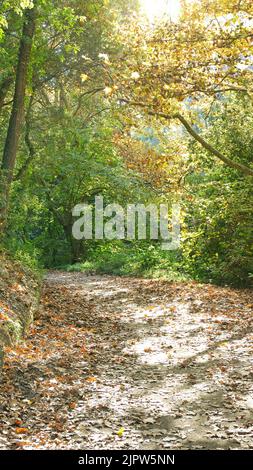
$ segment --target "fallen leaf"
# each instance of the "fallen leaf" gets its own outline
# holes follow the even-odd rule
[[[16,428],[15,432],[17,433],[15,434],[27,434],[29,432],[28,428],[21,427],[17,427],[19,428]]]
[[[120,438],[123,437],[125,430],[124,426],[123,428],[122,426],[117,433],[117,434]]]
[[[75,409],[77,405],[75,402],[70,402],[72,403],[68,403],[70,404],[68,405],[70,409]]]
[[[86,381],[90,383],[96,382],[97,379],[94,377],[89,377],[85,379],[87,380]]]

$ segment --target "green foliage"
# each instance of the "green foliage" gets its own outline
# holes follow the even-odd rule
[[[110,0],[81,2],[77,0],[57,2],[38,0],[37,26],[30,65],[25,105],[25,118],[11,193],[10,207],[4,245],[18,260],[34,269],[64,266],[69,270],[78,270],[132,276],[161,277],[180,280],[191,277],[202,281],[233,284],[241,286],[252,285],[253,273],[253,234],[252,230],[253,208],[252,178],[245,178],[210,155],[197,144],[192,142],[180,126],[168,129],[152,116],[147,116],[138,108],[133,112],[119,100],[120,92],[127,95],[133,89],[135,98],[147,98],[156,111],[164,103],[164,110],[170,113],[181,107],[200,134],[233,161],[251,167],[253,148],[253,105],[250,99],[251,90],[240,98],[232,93],[218,93],[214,82],[215,97],[193,95],[193,90],[209,85],[210,74],[202,64],[209,60],[209,55],[202,61],[204,51],[201,43],[192,51],[191,43],[197,43],[197,36],[187,43],[194,58],[197,50],[203,82],[197,72],[188,70],[188,56],[180,50],[183,36],[178,35],[179,49],[170,41],[155,41],[154,45],[141,47],[135,29],[133,33],[133,45],[122,43],[121,26],[129,35],[127,18],[139,3]],[[181,197],[184,213],[181,249],[171,253],[161,250],[158,243],[74,241],[71,232],[73,222],[72,209],[78,203],[94,204],[95,195],[103,195],[105,204],[118,203],[124,207],[130,203],[158,203]],[[15,71],[24,10],[33,6],[31,1],[4,1],[0,4],[0,147],[4,147],[14,88]],[[127,142],[127,159],[118,142],[122,134]],[[188,86],[184,74],[178,76],[181,62],[190,78]],[[124,55],[129,48],[136,54],[133,59]],[[152,55],[149,48],[160,48],[161,54]],[[161,69],[157,74],[156,63],[159,57]],[[140,147],[149,139],[150,147]],[[144,60],[143,50],[152,61]],[[167,72],[167,67],[172,67],[172,73]],[[171,54],[168,62],[167,51]]]
[[[101,244],[89,252],[88,259],[83,263],[78,263],[68,266],[63,266],[67,271],[72,272],[79,271],[84,272],[108,274],[123,276],[137,276],[155,278],[162,278],[170,280],[186,280],[188,276],[183,273],[180,253],[162,251],[159,245],[155,245],[145,242],[137,242],[133,243],[120,241],[113,242]]]
[[[206,159],[206,155],[196,147],[193,147],[192,159],[196,169],[187,177],[187,187],[190,203],[186,201],[186,230],[183,248],[186,269],[190,274],[199,279],[211,282],[226,283],[241,286],[249,285],[252,281],[251,273],[253,272],[253,202],[252,179],[238,178],[237,172],[225,167],[221,164],[214,164]],[[231,98],[220,102],[217,106],[216,113],[209,124],[207,135],[215,137],[224,152],[229,154],[235,160],[243,161],[247,164],[252,161],[253,140],[247,136],[252,134],[253,124],[252,114],[244,100],[238,101],[238,98]]]

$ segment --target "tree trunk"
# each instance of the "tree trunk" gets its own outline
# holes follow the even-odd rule
[[[11,76],[3,80],[0,85],[0,110],[4,105],[4,101],[8,92],[9,89],[12,83],[13,79]]]
[[[13,172],[15,165],[24,113],[24,104],[28,71],[30,60],[32,44],[35,30],[36,6],[31,9],[26,9],[24,16],[24,21],[19,51],[15,83],[15,90],[11,114],[5,143],[1,168],[1,187],[0,216],[0,232],[3,232],[6,220],[8,209],[8,204],[10,189],[13,177]]]
[[[81,259],[83,254],[81,248],[82,248],[82,244],[80,240],[75,240],[72,234],[72,225],[71,223],[66,225],[64,223],[63,227],[65,234],[67,240],[69,244],[71,257],[70,262],[71,260],[71,264],[79,263]]]

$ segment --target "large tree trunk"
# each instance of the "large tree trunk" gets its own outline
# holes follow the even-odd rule
[[[13,177],[13,172],[15,165],[24,113],[24,104],[28,71],[31,53],[32,44],[35,30],[36,5],[31,9],[27,9],[24,14],[24,21],[22,34],[20,44],[15,83],[15,90],[11,114],[5,143],[1,168],[1,186],[2,186],[0,194],[0,232],[3,232],[6,220],[8,209],[8,204],[10,189]]]

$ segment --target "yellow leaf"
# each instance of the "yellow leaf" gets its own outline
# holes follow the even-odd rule
[[[117,434],[119,437],[123,437],[124,431],[125,433],[125,428],[123,427],[121,427],[117,433]]]
[[[79,24],[82,26],[86,23],[87,19],[87,17],[85,16],[79,16]]]
[[[82,83],[83,83],[89,79],[89,76],[88,75],[84,73],[85,74],[81,74],[81,79]]]

